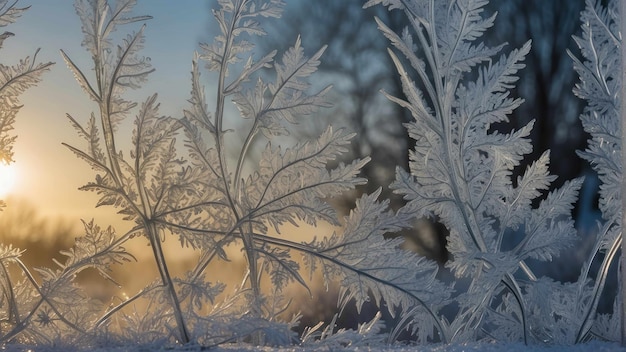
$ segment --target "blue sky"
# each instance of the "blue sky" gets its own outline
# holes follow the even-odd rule
[[[18,6],[32,6],[18,22],[1,29],[16,33],[4,45],[0,52],[0,62],[6,65],[16,63],[19,59],[34,53],[37,48],[42,48],[37,59],[41,62],[53,61],[57,64],[44,77],[43,82],[23,95],[21,101],[25,105],[18,115],[15,133],[19,136],[15,148],[15,158],[20,180],[14,192],[16,196],[25,197],[39,208],[42,213],[52,216],[64,215],[74,218],[90,218],[98,213],[105,217],[114,216],[113,209],[104,209],[100,212],[94,212],[93,207],[97,199],[96,195],[78,191],[77,188],[93,178],[93,172],[60,144],[65,143],[81,146],[80,141],[65,116],[67,112],[80,121],[86,121],[94,107],[85,94],[81,91],[59,53],[61,48],[87,73],[91,72],[90,55],[80,45],[82,38],[79,19],[76,14],[71,0],[46,1],[42,0],[20,0]],[[150,80],[138,94],[139,100],[158,92],[162,113],[174,116],[180,116],[189,96],[191,59],[199,41],[210,42],[213,36],[210,30],[213,20],[209,7],[212,1],[172,0],[139,1],[134,13],[138,15],[151,15],[154,19],[147,21],[144,55],[149,56],[156,71],[151,76]]]

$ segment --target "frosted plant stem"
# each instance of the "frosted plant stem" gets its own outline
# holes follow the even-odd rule
[[[254,124],[248,134],[245,141],[238,159],[234,179],[234,193],[237,201],[241,201],[241,192],[240,187],[241,175],[244,162],[249,149],[256,135],[258,130],[259,118],[255,118]]]
[[[576,343],[582,343],[590,331],[592,327],[597,310],[601,294],[605,286],[606,280],[610,266],[618,252],[618,248],[622,246],[622,242],[618,237],[618,240],[614,241],[605,255],[600,268],[594,285],[591,303],[586,306],[584,317],[576,338]],[[623,301],[623,299],[619,299],[619,303]],[[580,281],[584,284],[584,280]],[[582,277],[588,277],[587,275]],[[580,292],[578,297],[580,297]]]
[[[182,311],[178,297],[175,290],[174,284],[171,278],[158,234],[158,231],[154,223],[149,223],[146,229],[147,230],[149,239],[162,281],[168,292],[168,297],[170,298],[174,316],[179,330],[181,341],[183,344],[187,344],[191,340],[185,324]]]
[[[139,171],[141,168],[141,154],[139,142],[136,147],[135,169],[137,172],[135,175],[135,182],[137,186],[142,208],[140,212],[142,214],[144,226],[151,245],[162,283],[167,290],[175,319],[179,331],[181,342],[186,345],[191,339],[187,330],[179,299],[177,295],[173,281],[170,274],[165,256],[163,251],[159,234],[159,230],[153,220],[154,214],[146,188],[142,177],[140,177]],[[137,134],[141,134],[140,130],[138,130]]]
[[[254,136],[256,128],[256,122],[251,131],[241,152],[236,170],[234,191],[231,187],[225,154],[222,147],[224,144],[224,133],[223,129],[224,109],[226,94],[226,86],[225,81],[229,63],[227,60],[223,60],[218,81],[218,93],[216,110],[215,114],[216,140],[216,149],[219,157],[221,176],[228,201],[238,223],[241,222],[236,199],[233,198],[233,194],[237,196],[238,179],[241,171],[241,165],[247,153],[247,150]],[[258,281],[257,258],[256,251],[254,247],[253,235],[240,226],[239,230],[241,234],[248,262],[248,266],[250,271],[250,283],[254,296],[252,304],[254,314],[260,316],[261,309],[260,304],[260,284]],[[240,19],[241,13],[248,1],[237,1],[229,26],[228,34],[224,48],[223,57],[228,57],[232,48],[235,27]],[[253,335],[253,342],[258,344],[259,334]]]
[[[621,226],[622,246],[622,252],[620,262],[620,279],[621,285],[619,293],[620,297],[619,302],[620,302],[621,342],[621,346],[626,346],[626,301],[623,296],[626,292],[626,254],[626,234],[623,232],[626,224],[626,196],[626,177],[624,174],[624,165],[626,165],[626,153],[625,149],[626,143],[626,61],[626,47],[623,42],[623,37],[626,33],[626,20],[623,19],[626,14],[626,0],[621,0],[619,6],[620,15],[618,18],[620,22],[621,44],[621,51],[620,62],[622,76],[620,90],[621,94],[620,99],[621,131],[622,171],[622,185],[621,189],[622,205],[622,222]]]
[[[109,320],[109,318],[122,309],[148,293],[156,289],[164,288],[161,285],[145,288],[133,296],[127,299],[116,306],[107,311],[103,316],[98,319],[94,325],[94,330],[101,327],[103,323]]]
[[[224,141],[223,121],[224,117],[224,107],[227,93],[226,76],[228,71],[229,61],[223,60],[219,73],[217,95],[217,103],[215,113],[215,132],[216,148],[219,158],[221,177],[224,183],[224,188],[228,202],[238,223],[241,223],[241,218],[236,197],[237,197],[238,178],[240,178],[241,166],[256,127],[256,123],[244,147],[241,152],[236,170],[234,182],[231,184],[227,165],[225,153],[223,149]],[[260,285],[258,281],[258,274],[256,258],[256,251],[254,247],[253,235],[245,230],[243,226],[239,226],[239,230],[243,240],[244,248],[248,262],[248,268],[250,272],[250,283],[253,293],[252,311],[254,315],[259,316],[261,311],[260,303]],[[232,48],[234,37],[234,32],[242,12],[248,1],[242,0],[236,2],[231,20],[229,24],[228,34],[224,45],[223,58],[229,57]],[[255,333],[253,336],[253,344],[259,344],[261,333]]]

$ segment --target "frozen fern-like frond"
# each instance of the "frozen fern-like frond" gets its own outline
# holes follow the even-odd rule
[[[561,252],[571,247],[574,242],[571,235],[575,233],[574,222],[568,215],[572,212],[574,204],[578,197],[578,192],[582,184],[582,179],[575,179],[566,183],[560,188],[550,193],[540,204],[536,209],[532,209],[530,216],[525,219],[524,223],[524,227],[525,236],[519,244],[514,249],[518,258],[522,260],[529,258],[545,261],[550,261],[555,257],[559,256]]]
[[[119,324],[121,328],[121,336],[120,340],[127,345],[144,345],[153,344],[158,341],[162,342],[168,339],[173,332],[166,327],[176,323],[172,317],[171,311],[166,305],[162,304],[162,300],[155,298],[153,299],[154,294],[146,297],[148,302],[146,308],[141,310],[135,307],[131,312],[121,314],[119,320]]]
[[[137,89],[151,71],[149,58],[142,57],[137,54],[143,47],[144,38],[143,33],[143,27],[137,32],[130,34],[119,44],[115,44],[111,39],[111,34],[117,30],[119,26],[146,20],[152,18],[148,16],[129,16],[137,1],[133,0],[116,1],[112,7],[106,0],[94,0],[92,1],[77,1],[75,5],[76,11],[81,20],[84,37],[82,44],[91,54],[94,61],[96,76],[100,83],[99,85],[91,85],[88,79],[76,65],[61,51],[64,58],[81,86],[95,102],[100,103],[106,101],[119,105],[119,107],[109,112],[114,116],[113,120],[117,122],[121,120],[133,104],[122,99],[121,94],[128,88]]]
[[[514,274],[521,270],[533,281],[534,276],[524,261],[528,258],[550,260],[572,245],[576,239],[570,213],[581,184],[580,180],[573,181],[548,196],[538,208],[533,209],[532,202],[543,195],[555,178],[548,173],[549,153],[545,153],[514,182],[512,176],[526,154],[532,151],[529,135],[534,122],[507,134],[492,130],[493,123],[508,122],[508,115],[522,103],[522,99],[510,97],[510,89],[514,88],[518,71],[524,67],[523,60],[530,50],[530,42],[506,54],[499,54],[504,45],[489,47],[479,40],[493,23],[495,16],[484,17],[483,10],[488,1],[477,0],[423,1],[402,1],[371,0],[365,6],[381,4],[403,11],[412,25],[398,35],[378,19],[379,28],[412,67],[410,72],[394,51],[389,51],[401,79],[405,99],[387,95],[391,100],[407,108],[415,119],[407,125],[409,136],[415,140],[415,148],[410,151],[409,172],[398,168],[396,182],[391,186],[409,202],[400,211],[400,215],[437,217],[450,231],[447,247],[453,259],[446,264],[459,277],[467,276],[473,279],[456,320],[451,323],[451,329],[459,339],[475,338],[490,301],[502,286],[513,294],[521,311],[517,319],[525,341],[529,338],[523,293]],[[523,239],[510,251],[506,245],[514,233],[523,233]],[[471,328],[470,336],[463,332]]]
[[[175,119],[159,115],[156,95],[151,96],[137,109],[132,137],[132,148],[126,157],[118,148],[116,141],[116,131],[138,104],[124,98],[123,93],[128,89],[138,89],[152,70],[149,59],[140,55],[144,40],[143,33],[145,26],[116,42],[111,34],[121,26],[147,20],[150,16],[133,16],[130,12],[137,1],[131,0],[116,1],[112,6],[107,0],[78,1],[74,5],[81,20],[84,35],[83,46],[91,53],[95,78],[89,78],[63,50],[61,53],[80,86],[98,106],[98,113],[93,113],[85,126],[68,114],[71,123],[88,145],[84,150],[68,145],[69,149],[91,166],[97,174],[95,180],[81,188],[101,195],[97,206],[110,205],[117,207],[126,220],[134,220],[135,226],[127,236],[144,235],[149,241],[165,292],[165,299],[170,305],[180,341],[188,342],[189,338],[176,290],[162,248],[162,236],[168,229],[162,217],[186,199],[188,174],[185,170],[185,162],[176,155],[176,133],[181,126]],[[98,243],[106,243],[103,238],[93,239]]]
[[[305,261],[312,271],[320,267],[327,281],[340,276],[342,284],[339,303],[342,310],[354,299],[358,310],[373,297],[379,307],[384,301],[392,315],[396,314],[411,325],[413,332],[419,332],[420,342],[426,342],[434,336],[447,342],[446,332],[440,322],[438,310],[446,303],[452,290],[436,278],[438,268],[436,263],[400,248],[400,239],[390,240],[383,240],[383,234],[398,232],[408,225],[400,218],[395,216],[388,208],[388,202],[376,202],[381,189],[372,194],[364,196],[357,200],[356,207],[345,220],[345,228],[341,234],[336,234],[326,239],[316,240],[309,244],[315,250],[305,254]]]
[[[622,221],[622,188],[623,168],[622,164],[621,121],[620,110],[625,102],[619,101],[622,85],[621,50],[623,33],[619,33],[620,23],[618,1],[608,1],[608,7],[604,7],[599,1],[587,0],[585,10],[581,13],[582,37],[574,37],[583,57],[569,53],[574,62],[574,67],[580,78],[574,89],[575,94],[586,101],[586,105],[580,117],[585,131],[591,135],[587,149],[579,152],[580,156],[589,162],[601,180],[599,206],[605,222],[601,227],[590,257],[583,267],[579,281],[580,291],[592,290],[592,299],[584,303],[585,313],[577,323],[576,342],[585,341],[593,331],[596,319],[598,303],[606,282],[610,267],[618,261],[618,250],[622,245],[621,225]],[[600,263],[597,276],[593,285],[587,286],[587,280],[591,276],[593,263]],[[600,316],[598,322],[602,326],[610,318]],[[603,335],[608,333],[606,328],[602,327]],[[613,315],[620,316],[620,312],[616,310]]]
[[[10,245],[0,244],[0,285],[2,292],[0,299],[0,342],[4,343],[28,327],[28,320],[35,311],[30,300],[37,295],[32,294],[37,283],[29,270],[20,259],[23,251]],[[53,63],[37,63],[37,49],[32,57],[26,57],[14,65],[0,64],[0,164],[8,164],[13,162],[13,148],[16,138],[12,133],[16,117],[21,107],[18,97],[29,88],[34,86],[41,80],[41,76],[50,68]],[[17,1],[0,0],[0,27],[4,27],[15,22],[27,8],[17,8]],[[15,268],[31,279],[30,281],[17,281],[10,271]],[[11,32],[6,31],[0,35],[0,49],[5,41],[15,35]],[[0,211],[4,204],[0,199]]]
[[[356,184],[363,184],[365,180],[357,177],[359,171],[368,160],[363,160],[347,165],[341,165],[329,172],[326,168],[327,163],[336,159],[346,152],[353,134],[348,134],[340,130],[335,132],[330,126],[317,140],[297,145],[284,151],[268,143],[266,150],[262,153],[258,171],[253,174],[242,185],[245,190],[242,200],[246,212],[250,213],[250,218],[273,226],[277,230],[285,221],[296,225],[298,220],[303,220],[313,225],[320,219],[334,225],[338,225],[333,208],[321,199],[353,189]]]
[[[535,342],[546,344],[565,345],[570,345],[576,342],[577,326],[585,314],[585,306],[591,299],[591,290],[580,292],[578,283],[560,283],[546,277],[542,277],[536,282],[524,284],[523,286],[528,304],[529,322]],[[521,314],[515,299],[512,294],[506,294],[502,297],[503,303],[488,312],[488,321],[493,327],[489,332],[490,338],[501,341],[515,341],[523,338],[521,330],[515,328],[514,319],[511,315],[511,311],[515,315]]]
[[[32,58],[28,57],[24,59],[20,60],[19,64],[12,66],[0,64],[0,99],[2,102],[0,106],[0,162],[8,163],[12,161],[12,146],[16,137],[11,135],[16,115],[21,107],[18,98],[24,91],[31,87],[36,85],[40,80],[43,73],[49,69],[52,63],[36,63],[37,50]]]
[[[0,3],[0,27],[4,27],[15,22],[23,13],[25,11],[29,9],[29,7],[22,8],[16,7],[18,1],[2,0]]]
[[[241,241],[248,265],[246,297],[251,307],[247,313],[252,320],[265,319],[272,323],[281,303],[270,302],[260,290],[261,276],[267,271],[280,302],[280,291],[291,281],[306,285],[299,272],[299,264],[291,258],[290,247],[271,242],[267,234],[270,228],[280,229],[282,223],[319,222],[339,223],[333,210],[324,200],[365,182],[356,175],[367,160],[360,160],[328,170],[325,165],[346,151],[353,134],[330,128],[316,140],[285,148],[268,143],[256,170],[245,176],[243,172],[253,140],[262,136],[269,138],[285,133],[282,124],[295,123],[297,119],[327,105],[324,98],[327,89],[311,93],[307,77],[316,71],[323,48],[309,58],[305,56],[300,40],[283,54],[279,62],[274,62],[275,52],[271,52],[256,61],[250,55],[253,45],[246,37],[265,34],[256,19],[260,17],[279,17],[282,1],[238,1],[221,1],[214,15],[222,32],[212,45],[201,45],[202,53],[195,56],[192,62],[192,90],[189,107],[181,121],[159,115],[155,96],[151,96],[141,105],[124,99],[122,94],[127,88],[136,89],[151,71],[149,60],[138,55],[143,42],[142,28],[117,44],[110,34],[116,27],[147,19],[129,15],[135,1],[122,1],[111,7],[107,1],[78,1],[76,7],[83,24],[84,45],[92,55],[96,76],[92,80],[62,51],[63,57],[79,83],[99,108],[84,125],[69,115],[70,121],[86,144],[84,149],[68,146],[70,150],[90,165],[97,174],[95,180],[81,188],[100,194],[98,205],[114,205],[127,220],[133,220],[135,225],[123,239],[142,234],[149,240],[161,278],[159,288],[144,290],[136,295],[151,301],[167,302],[162,319],[155,317],[154,324],[177,327],[170,339],[185,343],[193,339],[189,329],[200,330],[218,324],[203,313],[205,301],[212,301],[223,288],[205,282],[204,271],[209,263],[216,258],[228,260],[224,247],[235,241]],[[184,280],[171,278],[161,244],[164,233],[178,234],[182,244],[202,250],[199,263]],[[227,154],[226,137],[229,132],[224,126],[227,101],[238,106],[241,117],[251,121],[245,140],[234,161]],[[218,71],[217,94],[212,114],[200,79],[200,60],[204,61],[208,70]],[[127,155],[118,149],[116,141],[117,130],[131,112],[136,110],[131,149]],[[177,156],[176,139],[180,127],[184,127],[184,146],[188,149],[189,162]],[[96,324],[101,326],[136,297],[110,309]],[[272,81],[267,81],[259,70],[274,67],[276,74]],[[254,342],[261,343],[263,338],[258,331],[252,334]]]
[[[593,334],[601,339],[608,341],[619,341],[621,333],[620,330],[621,325],[620,318],[619,314],[599,314],[594,325]],[[614,307],[612,311],[617,312],[619,308]]]
[[[324,98],[327,88],[311,93],[307,78],[316,71],[323,48],[310,57],[305,56],[300,39],[282,55],[279,61],[274,60],[277,51],[272,51],[255,61],[251,54],[254,44],[241,34],[262,35],[266,33],[257,21],[258,17],[279,17],[283,3],[279,1],[244,1],[220,1],[220,8],[213,12],[221,31],[212,44],[201,44],[201,53],[192,61],[192,81],[191,108],[185,111],[185,134],[192,165],[199,170],[194,182],[202,188],[196,203],[170,215],[192,219],[192,226],[185,229],[178,228],[182,241],[216,254],[224,260],[226,256],[221,248],[235,240],[241,240],[250,272],[249,277],[253,300],[252,306],[256,315],[264,311],[259,285],[260,273],[266,269],[278,292],[290,281],[304,282],[298,273],[299,265],[290,259],[289,253],[256,240],[256,234],[266,234],[270,226],[280,231],[281,224],[305,221],[311,224],[321,221],[338,224],[334,210],[323,199],[337,195],[365,182],[356,175],[367,160],[359,160],[327,171],[326,164],[346,152],[350,140],[354,135],[330,128],[316,140],[285,148],[275,146],[268,141],[256,168],[248,176],[244,176],[244,164],[251,164],[248,154],[255,139],[262,137],[269,139],[286,134],[285,124],[297,122],[300,118],[328,105]],[[252,122],[242,131],[245,139],[233,163],[226,155],[226,137],[231,131],[224,128],[226,117],[225,103],[230,101],[237,107],[241,117]],[[198,60],[203,60],[208,70],[218,71],[216,104],[211,114],[201,82]],[[276,76],[270,81],[259,71],[265,68],[273,68]],[[212,260],[213,255],[205,255],[206,260]],[[206,266],[206,261],[200,263],[199,267]]]
[[[58,268],[36,268],[41,280],[40,284],[19,259],[14,251],[10,260],[15,262],[24,274],[24,279],[14,287],[15,294],[20,296],[19,307],[10,318],[5,322],[1,340],[48,344],[58,341],[86,346],[90,343],[90,338],[96,335],[94,322],[105,308],[101,302],[88,296],[85,291],[75,281],[77,275],[86,270],[95,270],[105,278],[114,282],[110,274],[113,265],[122,264],[135,258],[124,249],[122,244],[127,236],[117,239],[111,228],[103,229],[91,222],[84,224],[85,234],[77,238],[74,247],[61,252],[67,259],[62,262],[55,260]]]
[[[590,162],[593,167],[598,173],[602,185],[600,189],[600,208],[605,219],[609,221],[615,221],[620,218],[621,208],[616,206],[621,198],[620,186],[621,182],[621,158],[619,102],[618,100],[621,83],[619,64],[621,42],[619,31],[619,21],[616,1],[609,1],[610,8],[603,8],[600,3],[591,0],[586,2],[587,6],[581,17],[583,31],[581,37],[575,37],[576,42],[580,48],[584,61],[580,61],[575,55],[570,54],[574,61],[574,69],[578,72],[580,79],[573,92],[588,103],[580,118],[586,132],[590,133],[592,138],[589,142],[587,150],[579,153],[582,158]]]
[[[53,63],[37,63],[36,57],[39,50],[37,50],[33,56],[22,59],[16,65],[0,64],[0,163],[7,164],[13,162],[13,145],[17,137],[12,132],[16,116],[20,109],[19,96],[26,90],[39,82],[43,73],[49,69]],[[2,0],[0,3],[0,27],[4,27],[15,22],[28,8],[21,8],[17,7],[17,1]],[[6,31],[0,35],[0,49],[5,40],[14,36],[11,32]],[[0,210],[4,203],[0,199]]]
[[[67,257],[66,261],[62,264],[58,262],[57,263],[63,271],[70,267],[83,267],[95,269],[106,279],[114,281],[110,274],[112,265],[121,264],[135,259],[133,256],[125,250],[121,244],[125,241],[124,237],[118,239],[114,231],[111,227],[102,229],[92,221],[88,222],[84,222],[85,235],[77,238],[74,247],[60,252]]]
[[[447,290],[435,277],[437,270],[436,264],[400,250],[398,241],[384,241],[383,234],[397,231],[407,226],[404,218],[395,218],[384,203],[375,202],[379,192],[362,198],[351,216],[342,224],[327,200],[367,181],[357,175],[369,159],[357,160],[328,169],[327,165],[346,153],[354,134],[329,126],[318,138],[286,147],[274,145],[274,138],[287,133],[286,123],[296,123],[303,117],[328,104],[325,99],[327,87],[312,93],[308,78],[317,70],[324,47],[309,57],[305,56],[300,38],[276,60],[274,51],[260,57],[258,61],[245,57],[252,49],[252,44],[241,37],[241,33],[264,35],[252,18],[260,16],[256,10],[283,5],[277,1],[259,2],[245,1],[220,1],[221,8],[213,12],[222,32],[211,45],[201,45],[202,53],[192,61],[192,81],[191,106],[185,113],[185,141],[193,168],[199,170],[196,184],[201,185],[197,204],[174,211],[170,215],[193,219],[193,226],[178,230],[183,242],[204,249],[198,272],[215,258],[227,259],[223,246],[239,241],[247,261],[246,289],[250,317],[273,319],[280,304],[261,291],[261,277],[267,273],[272,286],[274,298],[280,298],[284,287],[293,281],[309,288],[301,273],[301,264],[292,258],[292,253],[299,252],[305,256],[310,271],[323,270],[326,280],[342,279],[345,284],[340,305],[341,309],[354,300],[359,308],[372,297],[379,306],[385,302],[393,313],[412,315],[409,324],[425,336],[433,336],[435,330],[443,334],[436,311],[447,296],[430,294],[429,287],[441,291]],[[234,162],[225,156],[225,140],[231,131],[224,127],[226,120],[224,104],[229,101],[236,106],[241,117],[249,122],[242,130],[245,140],[237,151]],[[346,227],[328,239],[303,243],[281,232],[285,223],[294,225],[327,223]],[[207,70],[218,70],[216,105],[210,108],[200,81],[199,59],[205,60]],[[268,140],[257,163],[251,162],[249,154],[254,141],[264,137]],[[262,334],[253,334],[253,342],[262,343]],[[272,68],[276,74],[259,72],[263,68]],[[253,170],[244,176],[244,164]],[[277,235],[268,235],[272,228]],[[365,251],[373,255],[362,256]],[[272,14],[279,14],[278,7]]]
[[[6,263],[14,261],[19,258],[24,251],[25,250],[20,250],[19,248],[15,248],[10,244],[8,245],[0,244],[0,260],[4,263]]]
[[[400,239],[385,240],[383,235],[396,232],[409,226],[404,219],[396,216],[388,207],[388,201],[380,202],[376,200],[380,194],[380,190],[357,200],[356,208],[344,220],[343,228],[329,237],[301,243],[271,236],[261,233],[255,234],[254,239],[261,252],[273,247],[285,248],[302,254],[304,262],[311,274],[316,271],[321,271],[326,283],[340,279],[342,283],[338,307],[343,311],[349,304],[355,304],[359,312],[364,304],[372,299],[379,307],[386,306],[392,316],[397,316],[400,324],[395,327],[389,341],[394,341],[397,333],[405,328],[410,329],[421,342],[434,341],[448,341],[448,330],[437,311],[446,304],[452,290],[436,278],[438,267],[436,263],[402,249]],[[295,277],[300,278],[298,273],[289,273]]]
[[[0,286],[2,290],[2,294],[0,297],[0,301],[2,305],[0,311],[0,326],[4,332],[18,324],[21,319],[20,312],[24,307],[23,300],[20,296],[19,288],[20,284],[16,284],[13,275],[11,275],[11,268],[17,266],[19,267],[22,263],[20,258],[24,251],[10,245],[0,244]],[[1,341],[6,341],[3,338]]]
[[[257,81],[255,89],[244,94],[240,92],[234,96],[233,100],[239,109],[243,117],[254,119],[255,123],[259,125],[259,129],[266,137],[287,134],[287,130],[282,125],[282,121],[296,123],[296,116],[309,115],[321,107],[326,107],[330,106],[323,98],[325,91],[312,95],[305,94],[311,85],[304,79],[317,70],[320,63],[319,59],[324,51],[324,47],[308,59],[304,54],[304,49],[301,45],[299,36],[294,46],[284,53],[281,63],[275,63],[276,77],[274,83],[265,83],[261,80]],[[269,93],[270,97],[265,96]]]

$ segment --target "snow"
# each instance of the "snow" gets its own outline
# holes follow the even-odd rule
[[[302,352],[325,351],[368,352],[372,351],[407,352],[492,352],[500,351],[515,352],[553,352],[564,351],[573,352],[609,352],[626,351],[626,347],[621,346],[617,343],[609,342],[592,341],[584,344],[561,346],[534,345],[528,346],[521,343],[508,344],[504,343],[472,343],[443,345],[437,344],[423,346],[413,345],[351,346],[337,348],[329,346],[319,345],[276,347],[260,347],[239,344],[225,345],[209,349],[213,352],[247,352],[251,351],[274,352]],[[191,352],[207,350],[207,348],[196,345],[175,347],[154,344],[153,345],[145,345],[110,347],[105,347],[88,350],[95,352],[145,352],[152,351]],[[60,352],[85,351],[78,348],[40,346],[8,345],[0,348],[1,351],[16,352],[23,352],[27,351],[38,352]]]

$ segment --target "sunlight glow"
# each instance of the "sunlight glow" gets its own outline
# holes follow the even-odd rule
[[[11,193],[14,188],[17,178],[17,171],[14,163],[8,164],[4,162],[0,162],[0,198],[4,197],[10,193]]]

